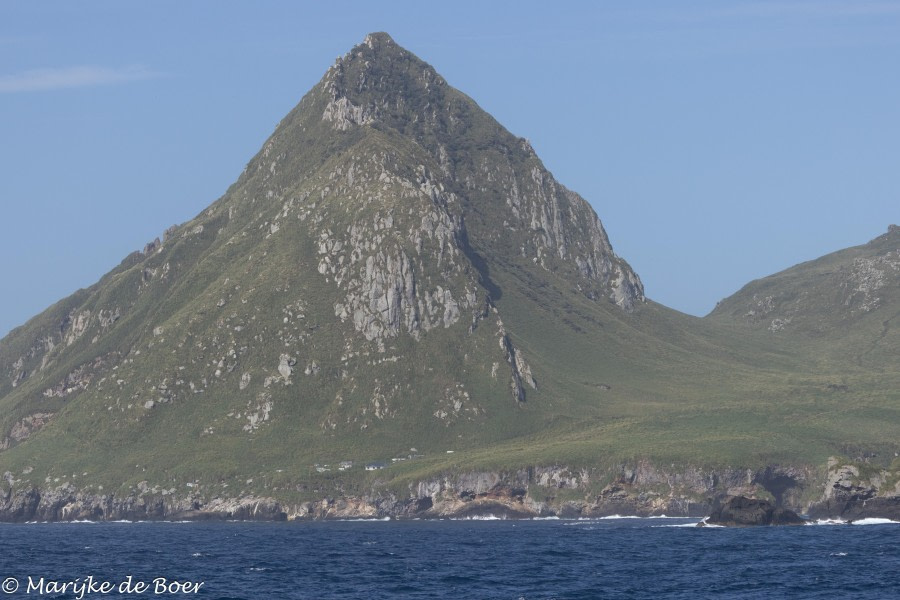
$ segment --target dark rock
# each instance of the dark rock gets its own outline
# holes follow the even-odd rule
[[[852,504],[843,512],[841,516],[851,522],[856,520],[868,518],[884,518],[896,521],[900,521],[900,497],[893,496],[891,497],[876,497],[864,503]]]
[[[423,512],[429,510],[433,508],[433,498],[430,496],[426,496],[416,500],[415,507],[415,513]]]
[[[119,497],[78,492],[70,486],[63,486],[47,490],[32,488],[16,491],[10,490],[5,494],[0,493],[0,522],[99,520],[231,520],[282,521],[287,519],[287,514],[278,502],[270,498],[259,498],[251,497],[223,500],[217,499],[208,503],[186,498],[163,498],[151,496],[137,497],[133,495]]]
[[[164,243],[171,239],[177,231],[178,227],[177,225],[172,225],[164,231],[163,239],[163,243]]]
[[[851,521],[867,518],[885,518],[893,520],[900,520],[900,497],[894,489],[882,489],[888,474],[882,473],[868,477],[861,477],[859,467],[852,465],[845,465],[835,462],[830,465],[829,478],[826,484],[822,499],[810,505],[808,512],[811,518],[834,518]]]
[[[900,497],[896,496],[880,497],[874,497],[873,491],[863,488],[858,488],[853,490],[844,490],[845,493],[814,504],[810,507],[809,514],[811,518],[835,518],[848,521],[853,521],[868,518],[883,518],[900,521]]]
[[[158,250],[161,246],[160,240],[157,236],[153,241],[146,244],[143,250],[142,254],[146,256],[151,254]]]
[[[765,500],[748,498],[741,496],[732,496],[717,504],[709,517],[705,520],[704,524],[740,527],[744,526],[777,525],[803,525],[806,521],[790,510],[775,506],[770,502]]]

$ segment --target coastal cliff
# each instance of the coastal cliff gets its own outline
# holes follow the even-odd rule
[[[818,518],[852,520],[871,517],[900,519],[900,494],[895,483],[889,490],[883,487],[891,476],[886,470],[875,480],[859,481],[859,467],[834,463],[823,483],[814,470],[774,467],[754,471],[729,469],[713,470],[691,469],[671,474],[643,462],[634,468],[622,467],[607,484],[610,474],[556,467],[524,469],[509,473],[473,472],[416,482],[402,491],[376,490],[357,496],[328,495],[317,500],[295,501],[262,495],[205,498],[195,495],[141,493],[126,495],[84,493],[68,485],[43,489],[10,489],[0,496],[0,522],[103,520],[278,520],[500,518],[596,518],[608,516],[670,516],[699,517],[708,515],[721,499],[740,495],[770,499],[779,506]],[[825,488],[821,500],[803,503],[809,489]]]

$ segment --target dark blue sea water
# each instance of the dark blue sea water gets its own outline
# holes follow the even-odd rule
[[[281,523],[99,523],[0,525],[0,598],[164,598],[245,599],[492,598],[512,600],[630,598],[900,598],[900,525],[838,525],[740,529],[681,527],[694,521],[683,519],[606,519],[591,521],[448,521]],[[164,578],[166,587],[175,582],[204,583],[194,595],[161,587]],[[70,586],[65,593],[55,591],[66,582],[83,583],[93,577],[94,591]],[[105,582],[114,589],[103,595],[96,586]],[[141,594],[133,591],[139,582],[149,585]]]

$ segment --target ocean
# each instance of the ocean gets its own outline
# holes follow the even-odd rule
[[[593,520],[377,521],[262,523],[234,522],[0,524],[0,597],[73,599],[86,598],[323,599],[402,599],[455,598],[522,600],[622,598],[900,598],[900,524],[879,522],[742,529],[695,527],[696,519],[656,518],[610,518]]]

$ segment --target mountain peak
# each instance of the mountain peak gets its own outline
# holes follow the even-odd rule
[[[83,393],[83,415],[107,414],[110,433],[129,427],[137,440],[144,420],[183,423],[182,412],[203,394],[214,400],[192,440],[225,434],[244,441],[272,430],[305,431],[309,439],[373,431],[373,445],[360,458],[377,458],[394,449],[380,445],[405,423],[437,423],[442,447],[457,443],[463,426],[489,438],[484,422],[505,423],[526,401],[537,406],[556,392],[548,374],[535,360],[548,355],[528,324],[541,321],[560,331],[584,331],[576,322],[620,324],[645,301],[640,280],[626,262],[614,254],[600,220],[586,201],[557,182],[524,140],[511,134],[470,98],[449,86],[432,67],[382,33],[373,33],[336,62],[282,122],[228,192],[197,217],[124,262],[96,285],[61,302],[0,344],[0,454],[27,440]]]
[[[336,59],[335,63],[329,71],[341,71],[355,65],[364,70],[372,69],[377,70],[390,69],[392,63],[397,60],[414,64],[419,69],[431,67],[412,53],[396,43],[390,35],[384,32],[375,32],[366,35],[362,42],[355,45],[346,53]]]
[[[287,120],[289,127],[275,133],[280,143],[263,151],[290,158],[294,148],[350,148],[365,139],[376,146],[381,163],[372,167],[375,177],[390,177],[389,171],[415,188],[423,186],[442,191],[438,203],[458,225],[459,242],[489,262],[515,257],[533,269],[563,277],[564,284],[593,299],[608,298],[627,312],[644,301],[643,285],[628,264],[614,254],[601,223],[586,201],[557,182],[524,139],[513,135],[469,97],[450,86],[433,67],[395,43],[387,33],[371,33],[332,66],[297,116]],[[278,184],[287,189],[294,185],[293,179],[307,163],[296,163],[296,167],[282,171],[290,176]],[[271,169],[270,158],[259,162]]]
[[[364,39],[363,44],[367,45],[369,48],[374,49],[378,46],[396,45],[396,44],[390,35],[385,32],[374,32],[367,35]]]
[[[327,86],[334,97],[346,97],[349,102],[389,105],[397,103],[397,96],[423,96],[435,91],[435,86],[447,86],[445,82],[430,65],[396,43],[386,32],[375,32],[367,35],[364,40],[338,59],[326,74]]]

